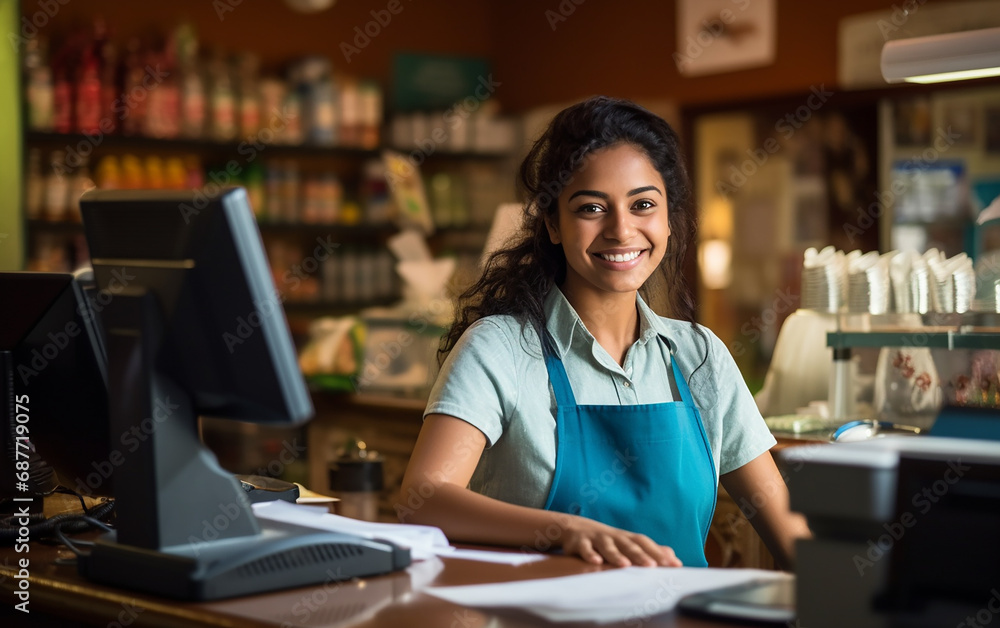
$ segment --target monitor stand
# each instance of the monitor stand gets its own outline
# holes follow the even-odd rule
[[[105,311],[111,438],[110,462],[115,466],[116,531],[98,538],[90,554],[79,561],[80,574],[95,581],[179,599],[209,600],[385,573],[409,566],[409,550],[385,542],[280,523],[261,524],[253,514],[249,501],[233,475],[220,468],[213,454],[199,441],[196,417],[189,397],[156,367],[156,356],[165,331],[154,294],[126,288],[113,297]]]

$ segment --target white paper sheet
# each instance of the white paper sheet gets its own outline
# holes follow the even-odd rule
[[[792,576],[776,572],[750,569],[658,568],[630,567],[571,576],[493,584],[427,588],[425,592],[459,605],[484,608],[516,608],[534,613],[550,621],[641,622],[653,616],[671,611],[679,599],[690,594],[743,583],[758,579],[786,579]]]
[[[516,566],[548,559],[548,555],[542,554],[519,552],[510,552],[483,550],[459,549],[453,549],[451,551],[443,552],[439,552],[438,555],[445,558],[454,558],[501,564],[513,565]]]
[[[410,549],[412,560],[422,560],[435,557],[439,550],[447,551],[450,546],[443,532],[437,527],[407,524],[376,523],[330,514],[326,508],[293,504],[280,500],[253,504],[254,514],[259,518],[359,536],[370,539],[375,538],[384,539]]]

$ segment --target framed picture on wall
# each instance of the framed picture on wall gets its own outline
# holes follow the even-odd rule
[[[677,47],[673,57],[680,73],[685,76],[700,76],[768,65],[775,61],[776,21],[775,0],[677,0]]]

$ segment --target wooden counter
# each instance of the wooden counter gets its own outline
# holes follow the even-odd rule
[[[552,625],[523,611],[489,611],[464,608],[420,592],[422,586],[445,586],[526,580],[586,573],[601,570],[576,558],[558,556],[517,567],[457,559],[419,562],[404,571],[376,577],[286,590],[278,592],[203,603],[183,602],[95,584],[81,578],[72,564],[56,564],[56,559],[72,559],[72,553],[58,547],[34,543],[30,545],[29,616],[14,610],[14,591],[19,587],[13,546],[0,548],[0,626],[44,628],[74,626],[154,626],[162,628],[188,628],[200,626],[254,628],[309,626],[372,628],[446,628],[450,626],[465,628],[496,628]],[[673,612],[634,620],[650,627],[706,627],[731,625],[687,618]],[[588,624],[556,624],[565,628]]]

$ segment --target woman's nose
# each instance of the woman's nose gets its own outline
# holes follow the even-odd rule
[[[615,209],[609,213],[605,231],[605,236],[609,239],[623,242],[632,238],[636,233],[636,228],[634,222],[634,216],[626,209]]]

